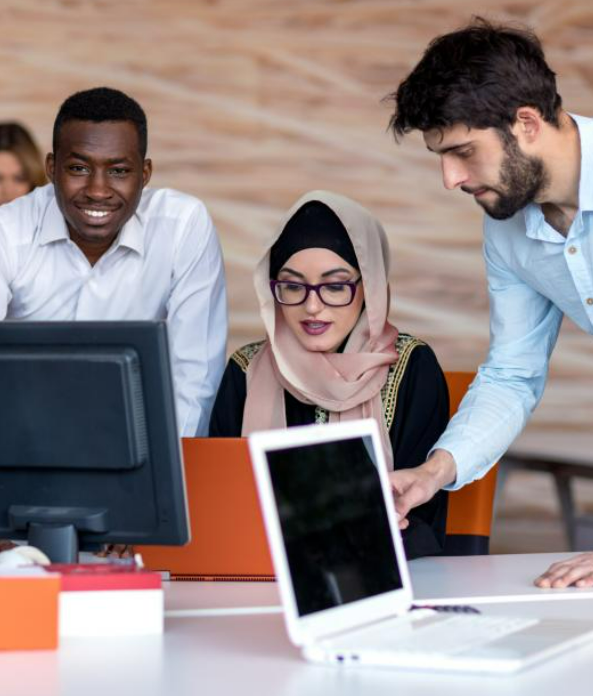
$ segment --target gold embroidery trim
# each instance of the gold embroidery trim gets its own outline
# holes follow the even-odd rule
[[[259,351],[266,341],[257,341],[245,345],[237,350],[232,354],[230,359],[237,363],[242,370],[246,372],[250,362]]]
[[[383,406],[383,411],[387,430],[389,431],[393,424],[399,387],[405,373],[412,351],[418,346],[426,344],[424,342],[408,334],[400,334],[396,343],[396,348],[399,354],[398,361],[390,366],[388,377],[384,386],[381,391],[381,395]]]

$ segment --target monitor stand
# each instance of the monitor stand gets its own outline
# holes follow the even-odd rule
[[[78,563],[79,533],[84,532],[103,534],[108,531],[107,519],[108,515],[107,509],[93,508],[28,506],[12,505],[9,509],[9,518],[11,526],[15,529],[20,530],[26,529],[28,533],[28,543],[38,548],[48,556],[53,563]]]
[[[53,563],[66,563],[70,564],[78,562],[79,545],[78,532],[75,526],[71,524],[67,525],[46,525],[38,523],[33,523],[28,525],[28,544],[39,549],[48,556]]]

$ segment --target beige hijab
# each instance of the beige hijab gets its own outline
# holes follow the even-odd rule
[[[254,281],[268,340],[250,363],[247,372],[247,397],[245,403],[242,432],[244,436],[256,430],[281,428],[286,427],[284,389],[303,403],[317,405],[329,411],[331,421],[373,417],[379,423],[388,467],[393,469],[393,458],[389,435],[385,423],[380,392],[386,381],[389,368],[398,358],[395,346],[398,332],[387,320],[389,308],[389,289],[388,285],[389,253],[387,237],[380,223],[364,208],[348,198],[326,191],[314,191],[306,194],[288,211],[255,271]],[[276,304],[269,286],[270,250],[288,222],[301,207],[311,201],[319,201],[331,208],[343,224],[352,242],[360,269],[365,296],[365,308],[350,335],[342,353],[307,352],[284,322],[281,310]]]

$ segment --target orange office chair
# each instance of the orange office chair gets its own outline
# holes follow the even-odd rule
[[[496,465],[488,473],[485,477],[449,494],[444,555],[472,555],[487,554],[489,549],[489,539],[491,530],[496,479]],[[450,407],[450,417],[454,414],[475,375],[469,372],[447,372],[445,375],[449,391]]]

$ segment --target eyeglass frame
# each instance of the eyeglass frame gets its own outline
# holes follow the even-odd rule
[[[327,282],[316,284],[310,284],[297,281],[283,280],[270,280],[269,282],[274,300],[283,306],[299,306],[305,303],[308,299],[311,292],[315,292],[321,303],[326,306],[339,308],[348,306],[352,304],[356,294],[356,290],[358,285],[362,279],[362,275],[355,281],[339,281]],[[324,301],[321,295],[320,288],[331,285],[342,285],[346,286],[350,289],[351,295],[350,300],[344,304],[330,304]],[[275,291],[275,287],[282,284],[297,285],[305,288],[306,292],[304,298],[300,302],[290,303],[283,302],[278,299]]]

